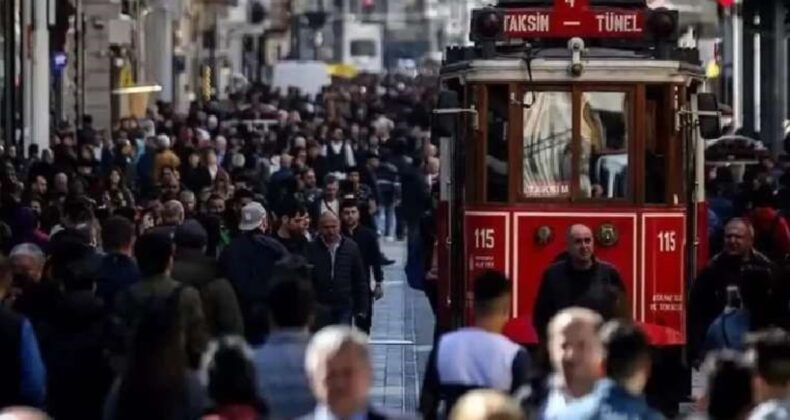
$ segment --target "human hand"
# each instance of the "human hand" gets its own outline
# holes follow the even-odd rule
[[[381,283],[376,283],[376,284],[373,291],[373,295],[375,300],[379,300],[383,298],[384,294],[383,289]]]

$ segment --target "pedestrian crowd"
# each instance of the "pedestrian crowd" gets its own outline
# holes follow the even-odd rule
[[[0,407],[9,408],[10,418],[98,419],[137,419],[386,418],[390,416],[370,406],[371,360],[367,343],[375,302],[384,296],[384,266],[393,263],[380,249],[380,241],[403,240],[431,205],[431,186],[438,170],[437,150],[428,139],[434,80],[362,76],[353,80],[337,79],[316,97],[303,96],[296,88],[283,93],[258,84],[226,101],[195,102],[187,115],[175,114],[168,103],[157,103],[144,118],[124,118],[109,132],[95,128],[87,114],[78,129],[62,126],[45,150],[32,146],[24,153],[13,146],[0,150]]]
[[[64,126],[44,151],[31,146],[25,156],[13,146],[0,151],[0,404],[10,418],[101,419],[198,419],[227,420],[312,418],[354,420],[403,417],[371,406],[372,364],[368,341],[376,301],[384,296],[384,266],[392,263],[380,248],[381,241],[409,240],[408,285],[423,290],[436,312],[432,215],[438,186],[439,158],[429,130],[434,81],[363,77],[353,80],[337,80],[314,99],[257,85],[225,102],[195,103],[187,115],[175,114],[167,103],[157,103],[144,118],[125,118],[109,133],[96,129],[87,115],[77,131]],[[654,419],[662,416],[643,394],[656,373],[648,333],[628,319],[626,289],[616,267],[596,258],[592,229],[579,223],[567,230],[567,249],[543,274],[531,320],[542,347],[531,353],[503,334],[512,314],[513,286],[502,273],[486,272],[472,282],[469,308],[473,325],[437,336],[427,364],[418,410],[425,419]],[[790,269],[790,178],[767,159],[738,181],[729,167],[711,172],[708,188],[710,260],[689,288],[686,360],[706,373],[705,393],[693,418],[722,419],[790,418],[790,288],[783,281]]]

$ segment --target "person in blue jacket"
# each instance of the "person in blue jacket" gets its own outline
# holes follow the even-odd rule
[[[650,375],[651,361],[649,342],[644,332],[631,322],[614,319],[603,326],[600,333],[605,352],[604,363],[606,378],[599,380],[591,394],[567,406],[558,419],[578,420],[631,419],[645,420],[662,419],[661,415],[650,407],[645,400],[643,392]]]

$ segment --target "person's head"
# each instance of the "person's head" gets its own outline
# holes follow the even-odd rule
[[[345,138],[345,134],[343,129],[339,127],[337,127],[333,129],[332,133],[331,140],[335,142],[340,142],[344,140]]]
[[[244,232],[261,231],[261,232],[266,231],[267,225],[267,213],[265,208],[259,203],[255,202],[251,202],[243,207],[241,210],[241,218],[238,229]]]
[[[198,167],[199,167],[200,161],[200,154],[196,151],[192,151],[188,156],[187,163],[188,161],[188,167],[194,169]]]
[[[184,190],[179,194],[179,199],[184,209],[185,215],[192,215],[196,212],[197,202],[194,192],[188,190]]]
[[[156,145],[159,150],[165,150],[169,149],[171,145],[171,141],[169,136],[164,134],[161,134],[156,137]]]
[[[32,181],[30,187],[30,192],[42,196],[46,196],[48,189],[48,185],[47,181],[45,177],[41,175],[36,175]]]
[[[342,219],[343,227],[349,229],[353,229],[359,226],[360,220],[360,216],[359,205],[356,200],[350,199],[346,199],[341,203],[340,210],[340,214]]]
[[[314,316],[316,303],[315,293],[311,283],[303,279],[293,278],[279,280],[273,284],[269,291],[269,305],[270,321],[274,329],[306,329],[311,325]]]
[[[340,223],[338,218],[334,213],[327,211],[322,214],[319,219],[319,232],[323,240],[329,244],[333,244],[337,242],[341,239],[340,228]]]
[[[58,172],[54,177],[54,190],[58,193],[64,194],[68,193],[69,189],[69,182],[68,175],[62,172]]]
[[[745,420],[753,404],[753,393],[751,385],[752,373],[751,368],[740,353],[730,350],[709,353],[703,366],[707,381],[704,399],[707,414],[710,419],[726,419]]]
[[[603,351],[598,331],[603,322],[602,317],[590,309],[575,307],[571,307],[561,311],[550,321],[547,331],[549,356],[553,370],[562,377],[567,388],[572,392],[577,391],[581,395],[589,391],[589,387],[601,376],[601,366]]]
[[[116,252],[125,254],[131,256],[134,245],[135,237],[135,227],[133,223],[125,217],[119,216],[112,216],[103,223],[101,234],[102,234],[102,243],[105,251]]]
[[[255,366],[252,360],[253,352],[242,337],[232,336],[226,336],[210,343],[203,358],[201,371],[208,384],[208,395],[217,406],[244,405],[260,408],[257,396]]]
[[[347,180],[351,182],[355,187],[360,184],[361,180],[361,175],[360,168],[355,166],[351,167],[346,171],[347,175]]]
[[[191,218],[176,228],[174,235],[174,243],[177,249],[182,249],[203,250],[207,246],[208,240],[208,234],[205,228],[197,221]]]
[[[424,170],[427,175],[435,176],[439,175],[440,169],[440,162],[438,158],[434,157],[430,157],[425,160]]]
[[[174,249],[172,238],[168,235],[157,233],[145,233],[136,241],[134,249],[135,256],[141,273],[144,277],[150,277],[168,273],[172,265]]]
[[[205,150],[204,154],[204,158],[206,166],[210,167],[214,167],[218,165],[218,163],[217,152],[213,149],[209,148]]]
[[[452,409],[449,418],[451,420],[526,420],[526,415],[519,405],[509,396],[499,391],[490,389],[486,390],[477,390],[469,392],[459,399]]]
[[[574,224],[568,229],[567,236],[567,249],[570,260],[574,266],[583,267],[588,267],[592,264],[594,257],[594,242],[593,233],[591,229],[585,225],[581,224]]]
[[[754,371],[752,383],[754,397],[757,402],[762,402],[772,399],[785,399],[790,398],[790,334],[781,329],[775,328],[757,333],[747,339],[748,356],[753,360]]]
[[[727,223],[725,227],[725,237],[724,250],[727,255],[735,257],[744,257],[748,255],[752,252],[754,243],[754,229],[750,222],[744,219],[738,218],[734,218]]]
[[[179,201],[175,200],[171,200],[164,203],[161,215],[162,219],[162,223],[168,225],[179,225],[183,222],[185,218],[185,214],[183,205]]]
[[[607,376],[623,386],[631,392],[637,395],[641,395],[649,379],[651,367],[650,345],[646,335],[640,328],[631,322],[616,320],[607,322],[601,329],[600,336],[604,348],[605,358],[604,366]]]
[[[51,418],[44,412],[38,409],[30,407],[18,406],[16,407],[10,407],[0,410],[0,420],[50,420]]]
[[[306,231],[306,225],[305,221],[308,216],[306,208],[295,200],[290,200],[283,205],[279,215],[280,219],[280,230],[284,229],[289,235],[296,236],[303,236]]]
[[[30,243],[24,243],[14,246],[9,255],[15,283],[21,283],[17,286],[23,286],[33,283],[37,283],[41,280],[46,259],[44,252],[37,245]]]
[[[333,174],[327,174],[324,180],[324,187],[323,192],[326,200],[331,201],[336,199],[339,191],[339,180]]]
[[[503,274],[495,271],[486,271],[475,279],[474,288],[474,303],[476,323],[481,327],[491,332],[497,333],[501,333],[510,318],[511,312],[512,284]]]
[[[291,166],[293,162],[293,158],[290,154],[286,153],[282,153],[280,156],[280,164],[281,168],[291,168]]]
[[[224,198],[219,195],[215,194],[211,194],[208,199],[206,209],[209,214],[217,216],[220,216],[224,214],[226,209],[226,202]]]
[[[336,325],[324,328],[313,336],[306,350],[305,367],[316,399],[327,406],[336,418],[347,418],[367,407],[370,388],[372,380],[372,372],[366,335],[353,327]]]
[[[315,172],[312,168],[309,168],[304,171],[302,178],[304,184],[306,188],[315,188],[317,185],[317,180]]]

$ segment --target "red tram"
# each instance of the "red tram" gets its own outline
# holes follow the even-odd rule
[[[646,329],[654,345],[681,354],[685,339],[686,284],[705,260],[704,140],[719,136],[718,105],[712,95],[704,93],[705,81],[697,50],[678,47],[678,14],[665,9],[649,9],[643,0],[500,0],[497,6],[473,11],[470,47],[449,47],[441,71],[441,93],[435,116],[435,133],[441,140],[440,207],[437,215],[439,276],[439,323],[450,328],[468,323],[472,300],[470,282],[485,269],[498,269],[513,279],[513,319],[505,333],[524,345],[536,345],[538,338],[532,326],[533,306],[543,271],[565,250],[565,234],[571,224],[584,223],[595,232],[597,257],[615,265],[625,282],[632,317]]]

